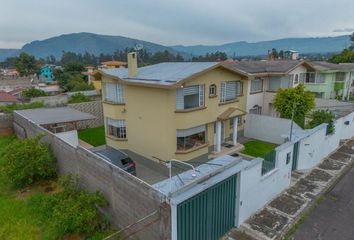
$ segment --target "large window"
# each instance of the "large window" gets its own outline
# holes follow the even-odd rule
[[[176,131],[177,139],[177,151],[183,151],[191,149],[204,145],[206,142],[206,129],[205,125],[201,125],[203,126],[200,126],[188,129],[178,130]]]
[[[258,105],[256,105],[248,111],[250,112],[248,113],[255,114],[261,115],[262,113],[262,107]]]
[[[337,72],[336,75],[336,77],[335,81],[340,82],[341,82],[345,81],[346,75],[346,73],[344,72]]]
[[[197,85],[193,86],[190,86],[178,89],[176,93],[176,106],[177,110],[189,109],[196,108],[204,106],[204,85]]]
[[[221,83],[221,90],[220,101],[221,103],[229,101],[235,100],[237,97],[242,95],[242,83],[239,81],[227,81]]]
[[[252,93],[261,92],[263,89],[263,80],[261,79],[253,79],[255,80],[251,80],[251,87],[250,92]]]
[[[106,130],[108,135],[121,139],[127,139],[126,128],[125,120],[117,120],[109,118],[106,118]]]
[[[124,103],[124,94],[123,87],[121,84],[113,83],[104,83],[104,93],[105,101],[111,102],[114,103]]]

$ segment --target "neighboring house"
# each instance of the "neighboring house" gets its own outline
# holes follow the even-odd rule
[[[128,58],[128,69],[110,69],[98,71],[94,74],[95,80],[102,80],[103,94],[103,104],[107,145],[119,149],[125,150],[153,160],[159,159],[166,160],[174,159],[206,161],[211,154],[217,154],[235,147],[243,147],[237,141],[237,133],[243,129],[243,117],[246,112],[246,99],[248,86],[247,75],[241,71],[232,69],[220,63],[206,62],[161,63],[137,69],[137,58],[136,53],[129,53]]]
[[[18,102],[18,99],[14,96],[9,93],[2,91],[0,91],[0,106],[2,105],[6,105]]]
[[[22,96],[22,92],[26,89],[22,88],[17,88],[9,92],[8,93],[18,98],[21,98]]]
[[[318,71],[301,75],[301,81],[303,81],[307,89],[315,94],[316,98],[329,99],[336,99],[347,100],[350,98],[351,90],[351,86],[353,81],[354,71],[354,64],[349,63],[335,64],[330,63],[326,62],[310,62]]]
[[[98,69],[102,70],[103,69],[108,69],[121,68],[125,68],[127,66],[127,62],[119,61],[105,61],[107,62],[102,62],[100,66],[98,66]]]
[[[278,114],[272,104],[275,93],[279,88],[291,88],[296,86],[301,83],[300,78],[300,74],[305,74],[309,71],[313,72],[315,69],[308,63],[304,61],[294,60],[281,60],[277,61],[242,61],[240,62],[224,63],[235,70],[242,71],[248,74],[250,82],[247,90],[248,94],[247,99],[247,112],[255,114],[260,114],[272,116],[277,116]]]
[[[39,78],[40,76],[40,81],[42,81],[48,83],[52,83],[54,79],[54,77],[52,67],[51,65],[43,65],[40,69],[40,73]]]

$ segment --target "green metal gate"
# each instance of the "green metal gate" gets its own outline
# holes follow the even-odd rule
[[[237,174],[200,193],[185,201],[177,206],[177,232],[178,240],[217,240],[235,226],[236,189],[237,185]]]
[[[293,156],[292,167],[292,171],[296,170],[297,168],[298,159],[299,149],[299,142],[297,142],[294,144],[293,151]]]

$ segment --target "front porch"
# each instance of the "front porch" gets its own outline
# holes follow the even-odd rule
[[[240,143],[236,143],[236,145],[232,145],[234,144],[230,141],[226,141],[228,142],[224,142],[221,146],[221,150],[219,152],[213,151],[208,156],[208,158],[209,160],[214,159],[223,155],[230,155],[243,151],[245,147],[244,146],[244,145]]]

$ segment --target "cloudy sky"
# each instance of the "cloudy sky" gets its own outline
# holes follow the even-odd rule
[[[237,41],[258,41],[289,37],[328,36],[345,35],[354,30],[354,0],[196,0],[55,0],[0,0],[0,48],[19,48],[25,43],[35,40],[39,40],[66,33],[79,32],[89,32],[112,35],[126,36],[168,45],[182,44],[186,45],[197,44],[218,44]]]

